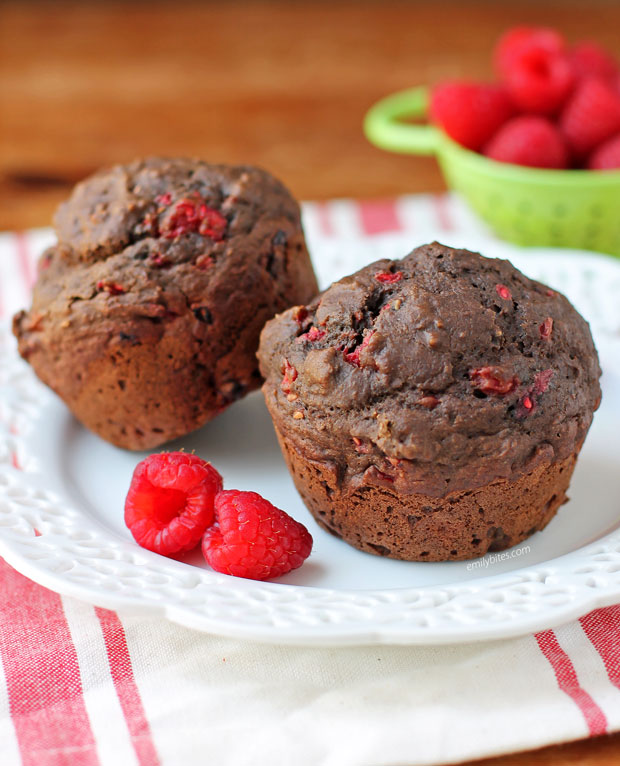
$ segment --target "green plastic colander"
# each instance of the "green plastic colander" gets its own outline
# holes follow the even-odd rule
[[[405,118],[426,118],[428,106],[428,88],[418,87],[393,94],[376,103],[367,113],[364,123],[365,136],[377,147],[394,152],[436,156],[449,187],[461,193],[471,206],[494,230],[500,237],[523,245],[554,246],[596,250],[620,256],[620,171],[548,170],[523,167],[494,161],[462,147],[435,126],[404,123]]]

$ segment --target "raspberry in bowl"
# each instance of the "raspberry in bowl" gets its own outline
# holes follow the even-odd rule
[[[601,47],[587,41],[570,48],[558,32],[550,29],[517,27],[500,39],[493,58],[499,81],[487,84],[463,80],[443,82],[430,89],[423,86],[393,94],[371,107],[363,124],[367,138],[380,148],[401,153],[436,155],[448,186],[462,195],[473,209],[502,238],[524,245],[582,248],[620,255],[620,223],[616,212],[620,186],[620,66]],[[429,125],[410,124],[404,119],[430,117]]]

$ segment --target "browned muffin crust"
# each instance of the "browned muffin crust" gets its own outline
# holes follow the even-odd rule
[[[398,559],[422,561],[462,560],[481,556],[490,551],[499,551],[517,544],[544,528],[567,498],[566,494],[575,465],[576,455],[571,455],[563,460],[538,464],[531,472],[513,481],[501,478],[475,489],[450,492],[442,498],[419,494],[399,494],[389,485],[366,484],[346,492],[335,482],[335,476],[329,465],[316,461],[310,461],[278,433],[278,438],[288,467],[299,493],[321,527],[366,552]]]
[[[68,201],[59,207],[55,220],[59,243],[42,256],[31,310],[15,316],[14,329],[22,356],[30,362],[38,376],[59,394],[85,426],[117,446],[133,449],[149,449],[197,428],[261,383],[255,356],[260,331],[266,320],[291,304],[308,301],[318,289],[305,244],[297,203],[281,183],[261,169],[208,164],[200,161],[151,158],[100,172],[77,186]]]
[[[565,297],[524,276],[509,263],[436,244],[420,247],[400,261],[381,260],[338,282],[307,306],[296,307],[270,321],[262,332],[259,354],[266,401],[300,492],[320,523],[366,551],[380,545],[385,555],[426,560],[473,557],[501,544],[511,545],[545,524],[563,499],[574,462],[600,400],[599,365],[589,328]],[[447,512],[465,536],[451,541],[441,515]],[[380,508],[401,504],[388,523]],[[415,510],[423,507],[432,508],[431,518]],[[428,540],[431,528],[438,534],[433,547]],[[476,509],[470,501],[473,492],[481,503]],[[378,531],[392,544],[378,543]],[[416,522],[407,526],[401,520],[409,516]],[[487,516],[493,502],[497,512]]]

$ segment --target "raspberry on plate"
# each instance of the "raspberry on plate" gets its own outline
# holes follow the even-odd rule
[[[195,455],[178,452],[151,455],[139,463],[135,469],[125,503],[125,522],[137,542],[143,547],[164,555],[168,555],[192,549],[199,543],[206,529],[214,521],[214,502],[217,492],[222,489],[222,479],[219,473],[207,462]]]
[[[313,542],[311,535],[305,527],[255,492],[229,490],[218,493],[215,502],[216,524],[206,531],[201,548],[209,565],[218,572],[256,580],[265,580],[280,576],[300,566],[310,554]]]
[[[562,169],[567,167],[568,161],[568,152],[563,138],[556,126],[544,117],[523,115],[514,118],[501,127],[484,149],[484,154],[488,157],[497,161],[533,167]]]
[[[569,146],[577,157],[582,158],[604,141],[620,131],[620,94],[607,84],[596,78],[589,78],[580,83],[575,92],[566,105],[560,119],[560,128]]]
[[[477,151],[486,143],[495,132],[514,113],[514,108],[504,86],[472,83],[465,81],[447,81],[434,87],[431,96],[430,112],[432,120],[440,125],[453,140],[470,149]]]
[[[619,133],[599,146],[590,157],[588,164],[588,168],[594,170],[603,170],[620,169],[620,133]]]

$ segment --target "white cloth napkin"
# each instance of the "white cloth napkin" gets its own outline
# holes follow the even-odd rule
[[[395,766],[454,762],[540,746],[620,729],[620,606],[603,609],[565,627],[514,640],[447,647],[298,648],[259,644],[202,634],[153,617],[103,610],[54,593],[36,585],[0,561],[0,580],[7,603],[0,609],[0,740],[3,766],[19,765],[196,766],[212,762],[225,766]]]

